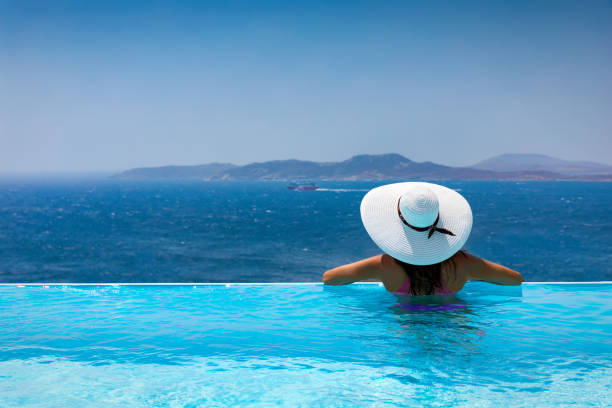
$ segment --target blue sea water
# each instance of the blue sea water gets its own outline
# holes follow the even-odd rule
[[[374,283],[331,288],[319,284],[219,284],[174,286],[76,285],[0,285],[0,407],[112,406],[147,407],[274,406],[487,406],[611,406],[612,318],[610,303],[612,284],[529,284],[513,288],[470,282],[458,295],[447,297],[396,297]],[[292,192],[281,182],[124,181],[87,179],[57,180],[0,180],[0,280],[4,282],[278,282],[319,281],[324,269],[379,253],[360,223],[359,204],[365,192],[381,182],[322,182],[320,191]],[[612,189],[608,183],[530,182],[451,182],[442,183],[461,192],[471,203],[475,218],[467,250],[521,271],[531,281],[611,281]]]
[[[130,181],[96,179],[1,179],[0,184],[0,282],[276,282],[319,281],[324,270],[379,253],[361,225],[359,203],[365,192],[383,182],[320,182],[321,190],[297,192],[288,190],[283,182]],[[612,281],[612,184],[592,182],[533,182],[443,181],[444,185],[459,190],[470,202],[474,215],[474,227],[466,248],[476,254],[518,270],[530,281]]]
[[[455,297],[397,297],[376,284],[358,284],[340,287],[299,284],[266,285],[258,284],[159,286],[74,286],[68,285],[0,286],[0,407],[251,407],[272,406],[295,407],[456,407],[604,407],[612,405],[612,315],[610,307],[612,284],[526,284],[521,287],[503,287],[482,283],[470,283]]]

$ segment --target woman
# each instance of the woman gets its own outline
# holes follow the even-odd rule
[[[436,184],[420,182],[406,182],[386,185],[370,190],[361,201],[361,217],[368,234],[384,253],[376,256],[326,271],[323,276],[324,284],[341,285],[363,280],[381,280],[387,290],[394,293],[416,295],[453,294],[461,290],[467,281],[477,280],[504,285],[520,285],[524,280],[520,273],[498,264],[474,256],[461,249],[467,240],[472,228],[472,214],[470,206],[463,196],[454,190]]]

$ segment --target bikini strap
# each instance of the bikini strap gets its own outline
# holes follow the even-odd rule
[[[398,293],[410,293],[410,290],[411,284],[409,276],[397,292]]]

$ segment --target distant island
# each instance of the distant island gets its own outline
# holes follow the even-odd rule
[[[297,160],[281,160],[253,163],[241,166],[227,163],[213,163],[189,166],[171,166],[140,168],[134,168],[113,176],[122,179],[188,179],[221,180],[382,180],[388,179],[439,180],[451,179],[462,180],[571,180],[594,181],[612,181],[612,166],[591,162],[568,161],[538,154],[506,154],[493,157],[468,167],[454,167],[428,162],[415,162],[399,154],[358,155],[342,162],[320,162]]]

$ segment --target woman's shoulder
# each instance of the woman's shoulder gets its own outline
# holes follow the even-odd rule
[[[469,268],[469,264],[473,261],[474,256],[461,249],[451,257],[442,263],[441,268],[441,277],[443,282],[450,291],[455,292],[460,291],[468,280],[468,276],[466,272]]]
[[[479,280],[504,285],[520,285],[524,280],[520,273],[504,266],[484,259],[464,251],[460,251],[448,260],[448,269],[452,269],[458,280],[463,281],[462,285],[471,280]]]
[[[387,290],[394,293],[401,289],[406,282],[407,276],[402,266],[391,256],[387,254],[382,254],[380,259],[381,267],[381,279],[384,285]]]
[[[461,250],[456,253],[450,258],[443,262],[443,265],[446,265],[450,267],[456,272],[462,273],[463,272],[472,265],[481,259],[464,250]]]

